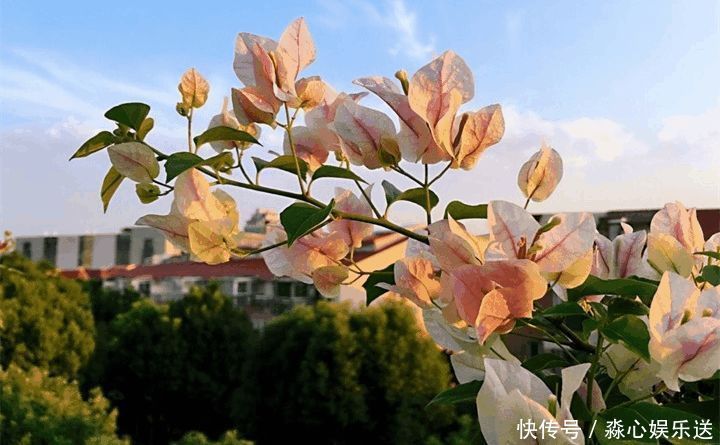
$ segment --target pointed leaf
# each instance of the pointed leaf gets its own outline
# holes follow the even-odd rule
[[[218,141],[238,141],[251,143],[261,145],[254,136],[244,131],[225,126],[219,126],[210,128],[200,135],[193,139],[197,148],[206,143]]]
[[[650,358],[648,348],[650,340],[648,329],[644,322],[636,316],[630,315],[625,315],[616,319],[605,326],[601,330],[604,336],[610,341],[615,343],[620,342],[630,350],[639,355],[648,362]]]
[[[474,381],[462,384],[461,384],[440,393],[431,400],[426,407],[437,405],[454,404],[466,402],[475,403],[479,391],[482,385],[482,381]]]
[[[693,254],[698,255],[704,255],[715,259],[720,260],[720,252],[706,251],[699,251],[701,252],[696,252]]]
[[[143,103],[125,103],[114,107],[107,111],[104,116],[109,119],[131,128],[136,131],[139,131],[150,110],[150,106]]]
[[[396,201],[398,197],[403,193],[395,186],[391,183],[385,180],[384,179],[381,183],[384,190],[387,204],[389,206]]]
[[[106,131],[102,131],[89,139],[71,156],[70,160],[77,158],[85,157],[91,154],[101,150],[111,145],[115,142],[115,136],[110,132]]]
[[[649,314],[649,309],[644,303],[626,298],[613,298],[608,305],[608,316],[611,320],[624,315],[637,315],[641,316]]]
[[[329,178],[327,177],[355,180],[363,183],[367,182],[351,171],[347,169],[335,166],[325,165],[317,169],[313,174],[312,179],[315,180],[322,178]]]
[[[202,164],[203,160],[201,157],[193,153],[187,152],[178,152],[170,155],[167,159],[164,166],[167,173],[166,182],[169,182],[180,174],[189,169]]]
[[[333,199],[325,208],[320,208],[304,203],[294,203],[282,211],[280,215],[280,221],[286,232],[289,246],[293,244],[294,241],[311,232],[326,220],[332,211],[335,203]]]
[[[386,283],[390,285],[395,285],[394,274],[394,264],[391,264],[383,269],[374,271],[368,276],[367,280],[362,284],[366,292],[366,306],[376,299],[387,292],[387,289],[378,287],[377,284],[382,283]]]
[[[278,169],[292,173],[297,175],[297,168],[295,158],[291,155],[283,155],[276,158],[271,161],[267,161],[256,157],[252,157],[253,163],[254,163],[258,173],[263,170],[269,168],[273,168]],[[297,162],[299,164],[301,176],[304,178],[307,174],[309,168],[307,163],[298,157]]]
[[[419,187],[404,191],[397,197],[396,201],[406,201],[414,203],[424,208],[426,207],[426,202],[427,198],[425,189]],[[430,208],[434,208],[438,204],[439,200],[438,196],[431,190],[429,190],[430,198]]]
[[[657,285],[649,282],[633,278],[613,279],[606,280],[590,275],[582,285],[572,289],[568,289],[568,299],[572,301],[576,301],[583,297],[593,295],[616,295],[631,298],[638,296],[646,303],[651,300],[657,289]]]
[[[564,368],[571,365],[568,361],[560,355],[549,353],[544,353],[532,357],[525,361],[522,365],[524,368],[536,373],[545,369],[558,368]]]
[[[124,178],[114,167],[111,167],[105,177],[102,184],[101,191],[101,198],[103,205],[103,211],[106,212],[110,201]]]
[[[545,317],[561,317],[561,318],[573,316],[585,316],[586,314],[584,310],[575,302],[569,301],[554,305],[542,311],[541,315]]]
[[[452,201],[447,206],[445,210],[444,217],[445,218],[451,217],[456,220],[467,219],[486,219],[488,206],[487,204],[470,205],[459,201]]]
[[[704,267],[698,280],[709,283],[713,286],[720,285],[720,266],[714,265],[709,265]]]

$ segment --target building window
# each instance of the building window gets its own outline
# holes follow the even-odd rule
[[[138,292],[144,295],[148,296],[150,295],[151,285],[150,281],[144,281],[139,283],[138,288]]]
[[[90,236],[79,236],[78,251],[78,266],[83,266],[88,267],[92,265],[92,254],[94,241],[94,237]]]
[[[56,264],[57,254],[57,245],[58,241],[56,237],[48,237],[43,239],[43,258],[47,261],[54,265]]]
[[[264,296],[265,292],[265,282],[255,280],[251,282],[251,294],[255,296]]]
[[[281,297],[288,298],[292,296],[292,283],[290,282],[276,282],[276,292],[275,292],[277,297]]]
[[[119,265],[126,265],[130,263],[130,238],[129,234],[122,233],[116,237],[116,242],[115,263]]]
[[[143,242],[143,245],[141,257],[141,262],[144,262],[143,263],[154,255],[154,246],[153,239],[151,238],[145,238]]]
[[[309,293],[309,285],[302,283],[297,282],[299,283],[294,283],[294,291],[293,296],[296,297],[308,297]]]
[[[250,283],[247,281],[238,281],[236,284],[236,294],[240,296],[244,296],[249,294],[250,287]]]
[[[32,259],[32,246],[31,242],[27,241],[22,243],[22,252],[23,256],[28,257],[26,258]]]

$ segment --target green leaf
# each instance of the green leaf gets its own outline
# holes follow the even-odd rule
[[[477,395],[482,385],[482,381],[472,381],[467,383],[461,384],[442,392],[437,395],[428,403],[426,407],[436,405],[455,404],[465,402],[475,403]]]
[[[469,205],[459,201],[452,201],[447,206],[444,214],[444,218],[448,218],[450,215],[454,220],[469,219],[487,219],[487,204]]]
[[[398,199],[398,198],[403,192],[391,183],[385,180],[384,179],[381,183],[384,190],[387,206],[389,206]]]
[[[709,283],[713,286],[716,286],[720,284],[720,266],[714,265],[708,265],[703,268],[699,278],[701,281]]]
[[[377,298],[387,292],[387,290],[376,286],[380,283],[386,283],[391,285],[395,284],[394,277],[394,264],[392,264],[383,269],[372,272],[364,283],[363,286],[366,292],[366,305],[368,305]]]
[[[633,315],[624,315],[614,320],[601,328],[601,331],[608,340],[614,343],[620,342],[630,350],[641,356],[644,360],[649,362],[649,355],[648,346],[650,339],[647,327],[641,319]]]
[[[414,203],[420,206],[424,209],[426,208],[427,199],[426,192],[425,188],[413,188],[403,192],[397,197],[397,201],[406,201]],[[431,190],[429,190],[430,198],[430,209],[434,208],[439,202],[439,197]]]
[[[115,137],[110,131],[102,131],[89,139],[71,156],[70,160],[84,157],[101,150],[115,143]]]
[[[144,119],[144,120],[139,128],[136,133],[136,139],[139,141],[143,141],[147,135],[154,127],[154,122],[153,118],[148,117]]]
[[[638,296],[646,303],[651,300],[657,289],[657,285],[644,281],[632,278],[612,279],[606,280],[590,275],[582,285],[572,289],[568,289],[568,299],[572,301],[576,301],[586,296],[593,295],[616,295],[631,298]]]
[[[649,312],[649,308],[641,302],[624,298],[613,298],[608,305],[608,315],[611,320],[624,315],[647,315]]]
[[[322,178],[328,178],[328,177],[354,180],[359,182],[366,183],[367,182],[351,171],[347,169],[335,166],[325,165],[317,169],[312,176],[312,179],[315,180]]]
[[[221,153],[214,156],[203,161],[203,165],[206,165],[216,170],[223,172],[229,171],[232,167],[234,163],[234,158],[231,152],[225,151]]]
[[[169,182],[185,171],[200,165],[204,162],[204,159],[194,153],[186,152],[178,152],[172,154],[167,158],[164,166],[167,173],[166,182]]]
[[[698,255],[704,255],[713,258],[717,260],[720,260],[720,252],[706,251],[699,251],[701,252],[696,252],[693,254]]]
[[[311,232],[324,222],[333,210],[335,200],[331,200],[329,204],[325,207],[320,209],[314,206],[304,203],[294,203],[282,211],[280,215],[281,223],[286,232],[288,240],[288,246],[292,245],[294,241]]]
[[[587,315],[583,309],[575,302],[569,301],[571,302],[564,302],[550,307],[541,312],[540,316],[541,315],[545,317],[560,317],[562,318],[572,316],[585,316]]]
[[[297,174],[297,169],[295,159],[292,155],[283,155],[276,158],[271,161],[267,161],[256,157],[251,157],[258,173],[263,170],[269,168],[279,169],[293,174]],[[309,169],[308,164],[303,160],[297,157],[298,164],[300,168],[301,177],[305,178]]]
[[[563,368],[571,365],[566,359],[559,355],[550,353],[544,353],[532,357],[522,363],[523,367],[535,373],[542,370],[554,368]]]
[[[143,103],[125,103],[114,107],[107,111],[104,116],[109,119],[133,129],[137,132],[141,127],[150,110],[150,106]]]
[[[246,142],[261,145],[257,140],[257,139],[248,133],[234,128],[223,126],[219,126],[210,128],[200,135],[193,139],[197,148],[206,143],[218,141],[237,141]]]
[[[111,167],[105,177],[102,184],[101,191],[101,198],[103,205],[103,209],[106,213],[110,201],[124,178],[114,167]]]
[[[136,193],[138,197],[143,204],[147,204],[153,202],[158,199],[160,193],[160,189],[157,184],[147,183],[137,183],[136,186]]]

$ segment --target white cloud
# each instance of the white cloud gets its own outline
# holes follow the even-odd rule
[[[362,15],[373,25],[391,29],[395,34],[395,43],[387,50],[393,55],[401,54],[420,61],[427,61],[435,51],[434,37],[424,29],[421,32],[416,12],[408,8],[404,0],[385,0],[383,9],[371,2],[360,0],[352,0],[345,2],[339,2],[327,0],[317,0],[324,13],[317,17],[315,21],[328,27],[337,29],[352,21],[357,21],[358,14]]]
[[[391,53],[395,54],[403,52],[416,59],[421,60],[425,60],[429,58],[435,50],[433,38],[431,36],[427,42],[422,41],[419,35],[416,13],[409,10],[403,0],[393,0],[391,3],[391,14],[386,23],[398,32],[399,42],[390,49]]]

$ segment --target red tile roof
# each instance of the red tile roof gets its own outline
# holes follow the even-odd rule
[[[207,279],[222,277],[255,277],[265,280],[270,280],[274,277],[260,256],[241,259],[233,259],[226,263],[215,265],[189,261],[171,262],[156,264],[149,264],[118,266],[101,269],[88,269],[81,267],[76,269],[60,271],[62,275],[68,278],[85,280],[92,279],[105,280],[115,278],[129,278],[150,277],[154,279],[160,279],[172,277],[199,277]],[[360,260],[381,252],[404,241],[405,237],[392,233],[383,232],[375,234],[367,239],[362,249],[355,254],[355,259]]]

